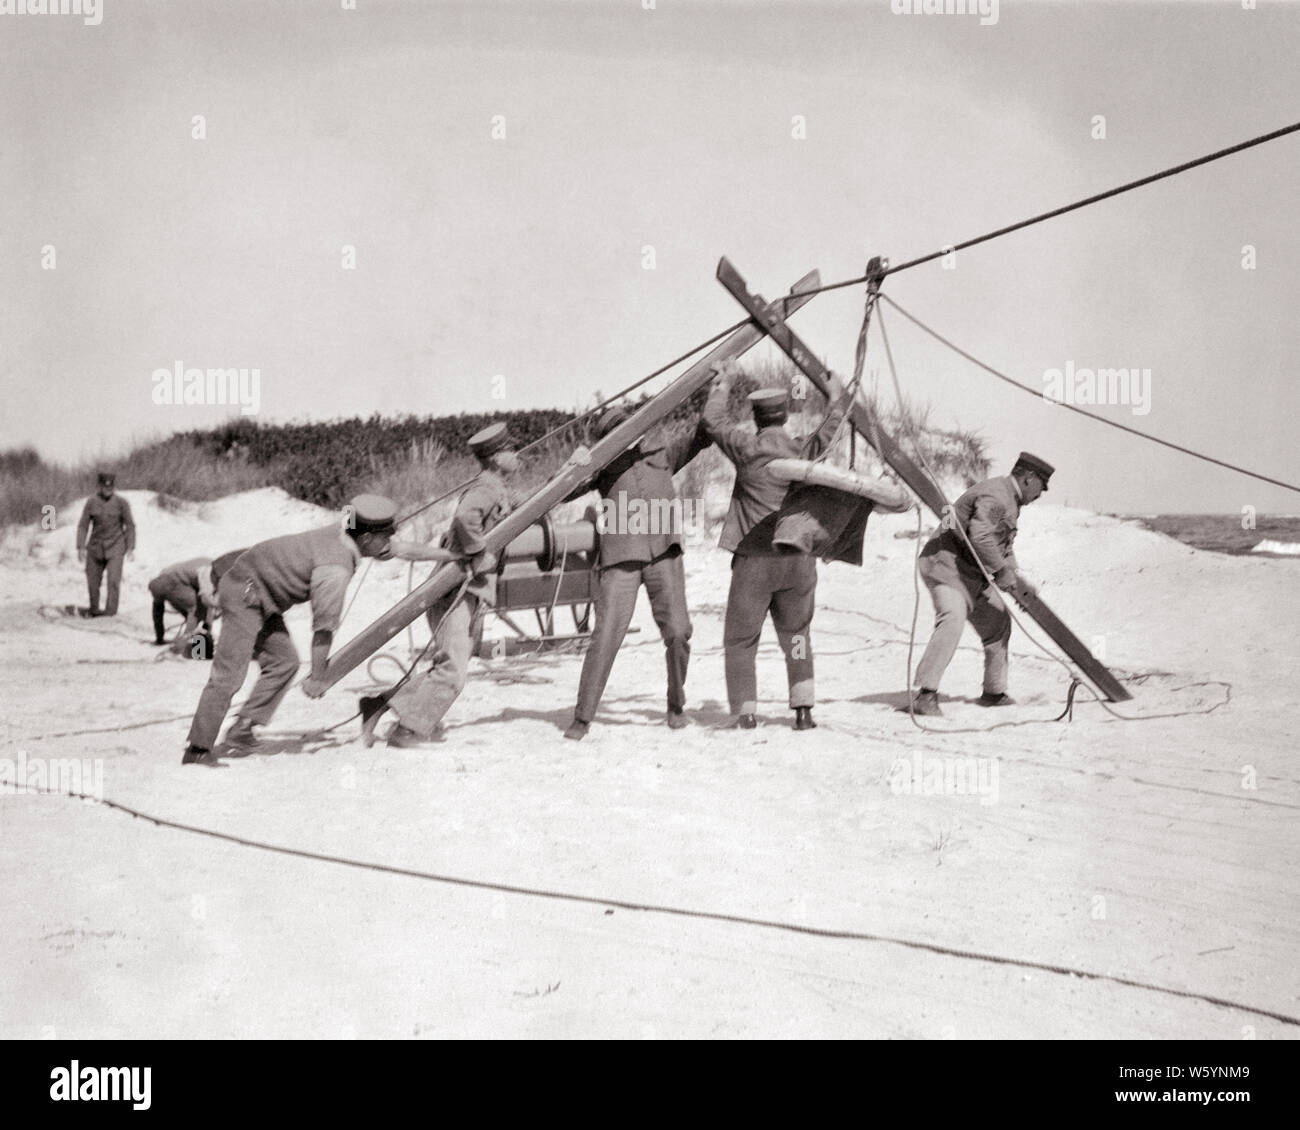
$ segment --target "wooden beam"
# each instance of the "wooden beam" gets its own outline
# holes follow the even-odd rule
[[[712,379],[712,366],[737,358],[763,339],[764,331],[752,323],[738,329],[591,448],[590,464],[564,469],[490,531],[485,538],[485,550],[499,556],[510,543],[577,488],[629,448],[633,442],[666,417]],[[329,661],[323,681],[327,687],[335,684],[445,595],[459,587],[468,572],[460,562],[443,564],[422,584],[338,650]],[[815,296],[803,292],[816,289],[821,279],[815,270],[794,284],[789,296],[773,302],[771,309],[786,314],[796,311]]]
[[[844,387],[789,327],[781,311],[765,304],[760,296],[751,294],[743,278],[725,256],[719,261],[717,279],[764,328],[774,341],[823,394],[832,399],[842,395]],[[948,505],[942,490],[907,454],[855,396],[849,415],[853,427],[864,439],[935,514],[941,520]],[[1112,701],[1126,701],[1133,696],[1037,595],[1019,594],[1014,598],[1106,698]]]

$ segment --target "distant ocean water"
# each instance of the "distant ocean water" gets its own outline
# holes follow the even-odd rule
[[[1199,549],[1235,555],[1267,556],[1300,561],[1300,517],[1257,517],[1255,529],[1243,529],[1241,514],[1217,515],[1177,514],[1134,518],[1142,525]]]

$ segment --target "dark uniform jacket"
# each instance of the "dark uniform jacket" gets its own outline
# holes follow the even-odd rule
[[[214,590],[219,586],[221,579],[234,563],[243,553],[247,552],[247,548],[242,548],[225,553],[213,560],[211,567],[211,577]]]
[[[863,540],[868,517],[876,506],[895,513],[907,508],[910,498],[902,488],[880,479],[876,498],[864,497],[831,487],[808,483],[793,483],[781,508],[776,514],[772,545],[818,556],[825,561],[840,561],[854,565],[862,565]]]
[[[951,527],[954,522],[965,531],[980,560],[1000,587],[1013,583],[1018,569],[1013,550],[1020,508],[1019,488],[1010,476],[1001,476],[984,481],[967,490],[954,504],[952,515],[929,540],[921,552],[920,569],[932,583],[965,588],[975,597],[988,585],[957,530]]]
[[[496,472],[484,469],[466,489],[458,501],[449,527],[441,539],[441,545],[462,557],[472,557],[484,551],[486,534],[508,516],[512,509],[509,495],[504,482]],[[495,575],[485,575],[473,580],[465,591],[490,601],[495,594]]]
[[[840,561],[855,565],[862,565],[862,550],[867,520],[875,505],[874,501],[816,484],[791,484],[789,493],[780,510],[771,517],[773,547],[816,555],[827,561]]]
[[[149,584],[150,591],[156,596],[165,596],[178,589],[187,590],[193,593],[203,607],[214,602],[214,585],[212,579],[210,558],[198,557],[171,565],[161,571]]]
[[[590,482],[573,492],[566,501],[575,499],[595,487],[607,503],[600,544],[599,567],[603,568],[622,563],[649,563],[684,551],[681,505],[670,505],[678,498],[672,476],[713,442],[701,424],[665,445],[660,437],[649,438],[617,458]],[[647,518],[644,522],[635,521],[637,515]],[[630,513],[634,520],[623,525]]]
[[[847,403],[836,406],[813,435],[805,440],[790,436],[782,425],[762,427],[753,434],[728,419],[726,390],[719,382],[711,390],[704,409],[704,425],[709,435],[735,465],[736,473],[730,505],[719,544],[722,549],[742,554],[772,554],[782,551],[771,544],[779,511],[785,501],[791,484],[775,477],[766,467],[776,458],[816,458],[832,440],[847,409]]]
[[[116,493],[106,500],[96,492],[86,502],[77,527],[77,550],[86,549],[89,555],[101,558],[124,555],[134,550],[136,533],[130,506],[124,497]]]
[[[361,554],[352,538],[336,524],[325,528],[275,538],[259,543],[243,553],[228,570],[222,581],[228,585],[252,583],[264,616],[285,611],[294,605],[311,601],[313,616],[313,631],[335,631],[341,618],[347,588]]]

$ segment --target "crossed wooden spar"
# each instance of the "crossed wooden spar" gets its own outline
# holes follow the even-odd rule
[[[501,556],[508,545],[573,492],[629,448],[631,444],[711,380],[714,367],[742,355],[768,335],[827,397],[834,399],[844,388],[789,328],[785,319],[810,301],[820,283],[819,273],[809,272],[792,287],[789,295],[769,304],[749,293],[743,279],[725,257],[718,266],[718,279],[751,315],[752,321],[735,332],[592,447],[589,464],[565,468],[485,536],[485,551]],[[441,598],[464,583],[468,571],[462,563],[444,563],[422,584],[346,644],[330,659],[324,678],[326,686],[333,686]],[[939,518],[948,504],[938,487],[918,468],[856,398],[849,419],[857,432]],[[1022,606],[1108,700],[1130,699],[1130,693],[1038,597],[1019,597]]]
[[[718,264],[717,277],[722,284],[767,332],[781,349],[824,395],[832,397],[838,394],[838,382],[786,323],[783,313],[776,307],[764,305],[760,296],[750,294],[744,280],[725,256]],[[855,397],[848,414],[852,426],[931,511],[942,520],[950,507],[940,487],[903,450],[878,420],[873,420],[865,405]],[[1017,592],[1015,599],[1037,624],[1074,663],[1080,672],[1110,701],[1128,700],[1133,696],[1037,595]]]
[[[562,501],[583,482],[587,481],[630,447],[634,441],[667,416],[713,377],[712,367],[738,357],[762,340],[766,332],[752,322],[738,329],[591,448],[590,464],[564,469],[484,536],[485,550],[499,557],[507,545]],[[323,681],[328,687],[338,682],[441,598],[462,585],[468,570],[460,563],[446,563],[385,614],[355,636],[330,659]],[[815,270],[796,282],[788,296],[772,304],[773,309],[784,314],[793,313],[814,297],[801,291],[816,291],[821,279]]]

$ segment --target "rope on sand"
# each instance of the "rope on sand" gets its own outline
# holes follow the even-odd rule
[[[38,615],[48,623],[99,636],[118,636],[136,643],[142,642],[134,635],[115,628],[99,628],[81,624],[73,619],[73,614],[66,611],[64,607],[47,604],[40,604],[37,609]]]
[[[374,872],[499,893],[619,909],[762,928],[828,939],[890,944],[947,957],[1026,969],[1118,985],[1206,1003],[1271,1019],[1290,1026],[1300,1027],[1300,1018],[1211,995],[1073,967],[945,946],[937,943],[870,932],[823,928],[776,920],[719,912],[610,898],[454,876],[343,857],[264,842],[154,816],[117,801],[69,791],[36,789],[32,792],[85,801],[164,827],[268,852]]]
[[[1042,654],[1065,670],[1071,681],[1065,710],[1057,717],[1037,721],[1056,722],[1073,719],[1073,700],[1077,689],[1082,688],[1109,714],[1121,721],[1158,720],[1210,713],[1231,702],[1231,684],[1221,683],[1226,689],[1225,698],[1207,709],[1142,715],[1123,714],[1111,707],[1068,661],[1051,651],[1029,630],[1004,595],[1002,602],[1012,621]],[[1026,722],[1007,722],[985,727],[939,728],[924,725],[917,719],[912,691],[913,657],[920,602],[919,565],[922,548],[922,513],[917,507],[916,551],[913,564],[914,604],[909,634],[906,672],[908,701],[907,713],[914,726],[927,733],[980,733],[1007,726],[1022,725]],[[904,399],[884,320],[883,310],[879,310],[877,319],[899,410],[904,410]],[[996,583],[959,522],[952,525],[964,542],[970,557],[979,568],[988,586],[996,591]],[[914,444],[914,453],[934,486],[945,499],[945,513],[952,510],[938,477],[919,444]],[[1208,681],[1197,685],[1210,685],[1219,681]]]

